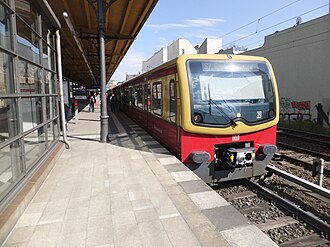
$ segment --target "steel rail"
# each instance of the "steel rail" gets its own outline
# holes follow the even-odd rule
[[[307,169],[308,169],[312,170],[313,166],[313,164],[309,162],[292,157],[286,154],[275,153],[273,159],[274,160],[276,161],[279,157],[281,159],[288,160],[290,162],[297,164],[297,163],[303,167]],[[324,174],[326,175],[330,175],[330,171],[328,167],[326,165],[324,168]]]
[[[319,194],[325,197],[330,199],[330,190],[327,189],[315,184],[303,179],[293,175],[287,172],[270,165],[267,165],[266,170],[284,178],[301,186]]]
[[[298,147],[290,145],[280,142],[277,141],[277,146],[288,148],[293,150],[305,153],[310,154],[317,157],[322,158],[326,161],[330,161],[330,155],[319,153],[315,151],[310,150],[303,148]]]
[[[309,212],[307,212],[303,210],[296,205],[285,199],[279,196],[273,192],[249,180],[247,180],[256,190],[264,196],[275,202],[285,209],[290,212],[294,215],[297,215],[303,220],[309,224],[313,226],[322,232],[324,232],[328,239],[330,239],[330,225],[323,221],[317,218],[316,216]]]
[[[279,132],[284,131],[296,133],[304,135],[307,135],[312,136],[316,138],[318,137],[319,138],[328,138],[330,142],[330,135],[321,134],[309,132],[302,131],[298,130],[290,129],[291,128],[278,127],[277,129]]]
[[[277,132],[277,135],[285,137],[296,138],[297,138],[304,141],[311,141],[318,144],[319,145],[325,145],[326,147],[330,147],[330,141],[328,141],[316,139],[318,137],[311,137],[298,135],[284,132]]]

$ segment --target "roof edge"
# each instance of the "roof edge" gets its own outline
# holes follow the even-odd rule
[[[47,0],[34,0],[37,2],[41,9],[49,19],[51,23],[56,29],[60,29],[61,27],[61,25],[55,14],[48,3]]]

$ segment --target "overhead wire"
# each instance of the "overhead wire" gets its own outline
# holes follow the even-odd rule
[[[291,2],[291,3],[284,6],[276,10],[261,17],[240,27],[234,30],[229,32],[222,36],[219,37],[221,38],[225,37],[230,34],[231,34],[248,26],[256,22],[258,22],[259,24],[260,20],[261,20],[267,17],[284,9],[302,0],[297,0],[293,2]]]
[[[256,32],[251,33],[245,36],[233,41],[227,43],[221,46],[223,47],[234,43],[245,39],[257,34],[261,34],[260,33],[275,27],[292,20],[296,18],[297,16],[296,16],[286,20],[262,29],[260,30],[256,30]],[[297,0],[270,13],[249,23],[238,28],[222,36],[219,37],[222,38],[230,34],[234,33],[234,32],[243,28],[255,22],[271,15],[297,2],[301,1],[302,0]],[[330,5],[328,3],[301,14],[299,16],[303,16]],[[222,47],[218,47],[211,50],[209,51],[212,51],[220,49]],[[260,41],[252,43],[252,44],[260,42]]]
[[[252,33],[248,35],[238,39],[230,42],[224,45],[225,46],[236,42],[247,38],[252,36],[258,33],[260,33],[267,30],[280,25],[287,22],[292,20],[296,18],[296,16],[291,18],[290,18],[284,21],[282,21],[278,23],[265,28],[258,31],[254,33]],[[326,7],[324,6],[328,6],[330,4],[326,4],[321,6],[306,12],[298,16],[303,16],[312,12],[320,9]]]

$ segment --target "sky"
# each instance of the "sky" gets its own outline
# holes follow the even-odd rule
[[[137,74],[142,72],[142,62],[148,60],[154,53],[158,52],[161,48],[166,47],[179,38],[188,40],[194,45],[200,45],[207,38],[222,38],[222,45],[219,49],[225,49],[229,47],[233,44],[246,48],[251,49],[259,47],[263,45],[264,37],[278,31],[286,29],[295,25],[298,15],[303,23],[329,13],[329,0],[219,0],[159,0],[156,6],[127,53],[119,65],[111,80],[121,81],[125,80],[126,74]]]

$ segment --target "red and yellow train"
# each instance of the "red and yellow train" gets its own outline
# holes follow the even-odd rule
[[[275,76],[270,64],[265,58],[252,56],[208,54],[200,54],[196,55],[183,55],[126,82],[114,88],[114,92],[121,109],[131,118],[174,154],[206,182],[231,180],[261,175],[265,172],[265,168],[276,151],[276,128],[279,118],[279,100]]]

